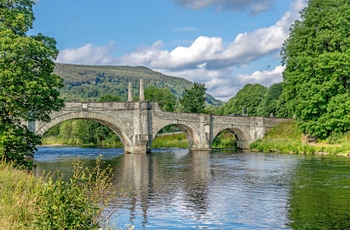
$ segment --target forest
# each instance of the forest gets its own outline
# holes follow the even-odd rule
[[[64,87],[60,89],[61,98],[68,102],[95,102],[104,95],[118,95],[121,101],[127,101],[127,97],[128,83],[131,82],[133,89],[133,97],[138,99],[139,93],[139,83],[140,79],[143,79],[145,89],[152,86],[159,88],[167,88],[175,95],[178,100],[181,98],[185,90],[191,88],[194,83],[182,78],[165,75],[142,66],[130,67],[132,66],[98,66],[63,64],[57,63],[54,69],[54,73],[64,79]],[[222,101],[216,99],[210,95],[206,93],[206,102],[211,105],[216,106],[222,105]]]

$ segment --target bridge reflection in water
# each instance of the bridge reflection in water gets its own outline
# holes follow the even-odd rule
[[[114,215],[111,221],[112,227],[117,226],[123,228],[125,224],[131,223],[137,229],[188,229],[193,228],[204,229],[299,229],[308,227],[314,229],[348,229],[350,225],[349,216],[350,208],[349,204],[350,196],[349,190],[350,184],[350,158],[330,156],[277,154],[219,152],[197,151],[193,152],[179,149],[153,149],[152,154],[123,154],[122,149],[52,148],[40,147],[38,152],[35,156],[37,170],[54,172],[57,167],[69,178],[68,172],[72,170],[72,163],[80,156],[86,165],[93,166],[96,157],[101,153],[108,164],[112,165],[113,173],[113,183],[116,189],[124,188],[127,192],[126,197],[118,197],[113,205],[120,211]]]
[[[127,154],[122,157],[121,161],[113,166],[115,174],[114,182],[117,188],[124,188],[130,192],[128,199],[131,199],[127,208],[130,212],[128,214],[129,218],[128,222],[133,222],[137,215],[142,215],[136,211],[142,209],[143,222],[147,223],[148,216],[153,215],[154,207],[162,208],[161,212],[168,213],[173,211],[174,206],[165,204],[174,204],[174,202],[188,206],[187,208],[198,216],[207,213],[208,199],[208,185],[211,176],[210,163],[210,151],[193,152],[186,150],[181,150],[177,149],[174,153],[155,152],[150,155],[142,154]],[[117,200],[115,204],[119,209],[119,200]],[[148,213],[151,206],[153,209]],[[121,202],[125,204],[125,200]],[[157,217],[162,219],[162,216]]]

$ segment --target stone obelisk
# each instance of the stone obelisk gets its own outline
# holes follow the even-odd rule
[[[143,79],[140,79],[140,94],[139,101],[141,102],[145,101],[144,94],[144,92]]]
[[[133,100],[132,91],[132,87],[131,82],[129,82],[128,87],[128,102],[132,102]]]

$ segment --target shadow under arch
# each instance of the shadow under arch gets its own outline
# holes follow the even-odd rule
[[[98,113],[92,113],[90,112],[88,117],[86,114],[79,112],[73,112],[69,113],[61,114],[60,115],[52,117],[50,122],[44,123],[41,124],[38,128],[35,134],[42,135],[48,130],[54,126],[62,122],[70,120],[77,119],[92,120],[102,124],[110,128],[119,138],[123,144],[124,145],[124,149],[128,149],[132,145],[130,139],[125,132],[121,131],[124,130],[128,130],[128,128],[123,123],[119,121],[114,117],[109,115]]]
[[[212,147],[212,144],[214,140],[222,131],[226,130],[233,134],[235,136],[237,144],[237,147],[241,149],[244,148],[246,148],[249,142],[249,138],[248,138],[246,133],[242,130],[238,128],[222,128],[224,129],[217,130],[217,131],[213,133],[213,137],[211,141],[210,142],[210,147]]]
[[[152,138],[152,142],[156,137],[156,136],[159,132],[159,131],[168,126],[174,126],[179,128],[185,135],[188,142],[188,148],[191,149],[194,145],[194,143],[199,141],[198,138],[198,136],[195,131],[191,126],[184,124],[174,123],[170,123],[163,126],[158,130],[155,131],[157,132],[153,132]]]

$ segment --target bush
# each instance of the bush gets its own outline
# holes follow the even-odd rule
[[[63,175],[59,175],[56,181],[49,178],[42,191],[39,192],[38,199],[36,203],[38,208],[37,220],[35,223],[37,228],[42,229],[96,229],[102,225],[105,219],[103,215],[103,211],[111,199],[115,197],[115,195],[112,191],[112,184],[110,180],[111,169],[108,166],[106,169],[102,169],[101,155],[96,161],[96,167],[92,170],[83,167],[83,163],[79,161],[74,166],[74,173],[72,178],[68,181],[64,181]]]

